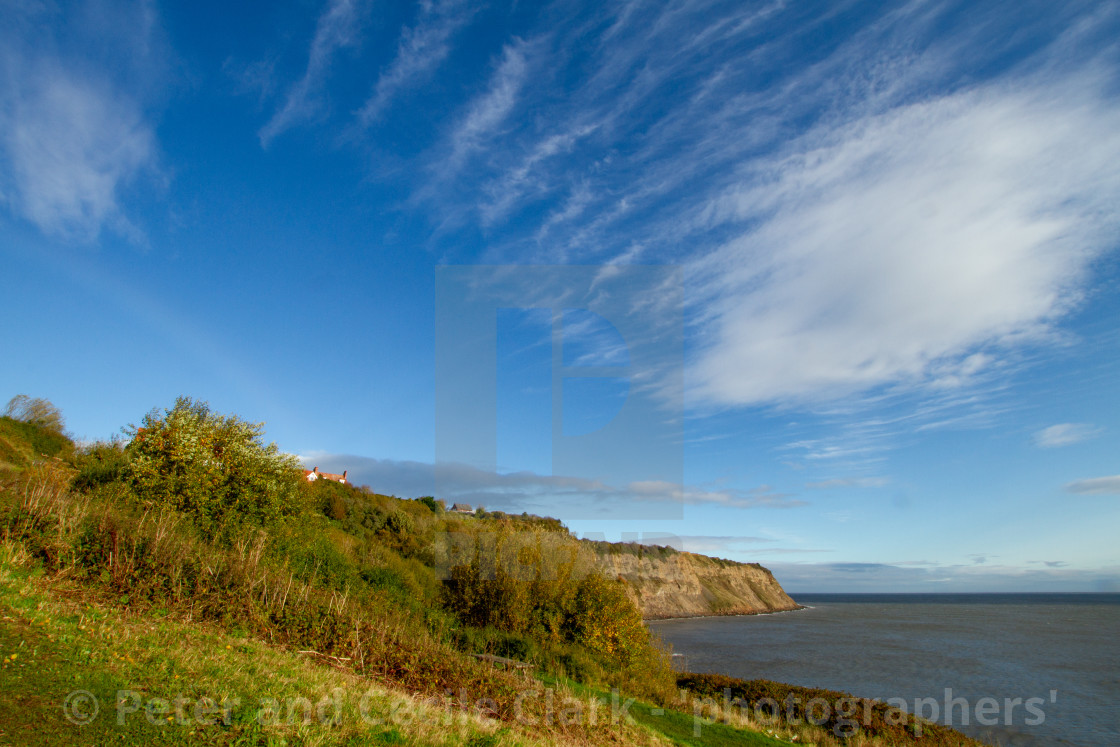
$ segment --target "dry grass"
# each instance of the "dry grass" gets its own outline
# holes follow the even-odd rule
[[[458,699],[403,691],[372,678],[359,675],[312,652],[285,651],[258,640],[168,618],[160,619],[100,605],[87,589],[65,580],[30,573],[31,556],[21,544],[5,541],[0,548],[0,627],[21,630],[21,641],[29,639],[28,630],[44,641],[14,661],[34,667],[38,655],[55,646],[55,660],[74,662],[63,677],[84,676],[82,688],[98,694],[102,702],[98,723],[85,727],[89,736],[143,740],[154,727],[176,744],[214,743],[219,726],[201,726],[191,715],[195,706],[208,698],[216,705],[238,703],[232,712],[234,731],[249,744],[306,745],[407,743],[440,745],[623,744],[659,745],[668,743],[647,730],[626,723],[612,729],[571,733],[548,726],[493,719],[484,709],[463,709]],[[168,723],[153,727],[136,707],[164,703],[170,707]],[[56,717],[59,734],[83,735]],[[67,694],[54,688],[55,713]],[[185,719],[175,713],[176,698],[180,700]],[[609,721],[609,712],[598,716]]]

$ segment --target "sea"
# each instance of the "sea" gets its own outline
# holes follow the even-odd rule
[[[650,628],[672,646],[679,669],[823,688],[887,701],[993,745],[1008,747],[1074,746],[1083,747],[1120,746],[1120,593],[1040,593],[1036,594],[806,594],[794,596],[806,609],[774,614],[651,621]]]

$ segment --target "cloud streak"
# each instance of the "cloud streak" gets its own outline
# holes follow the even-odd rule
[[[17,8],[8,30],[0,36],[0,150],[0,198],[14,212],[36,225],[44,234],[67,241],[94,242],[105,228],[140,244],[145,236],[128,216],[123,204],[125,191],[144,174],[155,175],[158,167],[158,143],[144,103],[149,91],[144,80],[151,56],[157,53],[156,20],[148,12],[130,13],[114,8],[101,9],[113,17],[123,54],[115,65],[95,57],[81,57],[60,45],[31,8],[23,18]],[[20,29],[24,36],[17,38],[13,29]]]
[[[880,477],[865,477],[861,478],[834,478],[826,480],[806,483],[805,487],[808,489],[829,489],[854,487],[859,488],[875,488],[882,487],[889,484],[889,479]]]
[[[705,219],[709,226],[746,225],[750,228],[701,261],[714,331],[696,367],[701,395],[718,402],[738,404],[835,398],[896,382],[957,386],[984,370],[1008,346],[1047,340],[1055,323],[1076,305],[1089,261],[1107,249],[1120,191],[1120,177],[1102,165],[1120,157],[1120,109],[1093,83],[1073,81],[982,88],[878,112],[841,127],[813,129],[778,155],[752,164],[750,179],[707,204]]]
[[[444,2],[425,4],[420,18],[416,25],[403,31],[394,60],[380,75],[372,93],[360,110],[358,118],[361,125],[368,127],[381,118],[399,93],[424,82],[441,65],[451,52],[450,40],[455,33],[469,22],[475,11],[466,7],[462,0],[449,0]]]
[[[1034,435],[1034,444],[1041,448],[1056,448],[1070,445],[1094,438],[1102,433],[1103,429],[1090,424],[1078,423],[1061,423],[1037,431]]]
[[[1092,495],[1120,495],[1120,475],[1109,476],[1076,480],[1067,484],[1064,489],[1069,493]]]
[[[465,115],[457,125],[450,137],[451,151],[450,159],[453,167],[459,167],[471,153],[484,147],[513,109],[526,79],[528,69],[527,52],[531,44],[518,40],[504,47],[501,60],[491,78],[486,91],[469,104]]]
[[[507,511],[541,513],[563,519],[574,513],[585,515],[590,507],[602,505],[634,510],[639,517],[642,505],[677,503],[688,505],[717,505],[734,508],[788,508],[805,505],[802,501],[764,485],[747,490],[731,489],[709,490],[694,486],[682,486],[660,481],[640,481],[621,486],[612,486],[596,480],[578,477],[543,475],[532,472],[497,473],[461,464],[441,463],[438,467],[422,462],[387,460],[350,455],[335,455],[315,452],[299,457],[304,464],[335,472],[347,470],[352,483],[369,485],[377,492],[413,498],[433,494],[449,503],[464,502]]]
[[[428,179],[416,189],[446,222],[462,225],[474,216],[487,237],[480,261],[550,263],[683,262],[687,269],[690,332],[696,335],[687,383],[695,407],[806,405],[904,393],[944,405],[940,417],[911,425],[932,428],[990,425],[998,410],[954,393],[986,394],[1017,365],[1021,351],[1061,339],[1061,325],[1080,304],[1095,260],[1111,249],[1120,201],[1120,176],[1110,167],[1120,156],[1120,106],[1111,94],[1116,64],[1093,36],[1116,20],[1108,13],[1048,18],[1048,43],[1025,55],[985,40],[1000,36],[1001,15],[985,13],[982,24],[944,4],[913,2],[864,19],[850,35],[829,42],[809,65],[779,65],[821,21],[777,3],[756,13],[700,11],[685,2],[602,10],[593,23],[557,25],[537,34],[531,55],[509,45],[485,93],[464,105],[456,126],[429,153]],[[998,59],[1001,73],[976,76],[971,70],[994,68]]]
[[[316,30],[308,54],[308,62],[303,76],[289,89],[282,105],[261,129],[258,134],[262,147],[267,148],[275,138],[290,128],[315,116],[322,108],[320,97],[322,87],[336,53],[341,49],[355,46],[359,40],[366,3],[361,0],[330,0],[317,22]]]

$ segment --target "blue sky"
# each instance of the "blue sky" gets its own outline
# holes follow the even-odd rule
[[[77,438],[104,438],[184,394],[267,425],[268,437],[306,461],[402,497],[432,493],[500,509],[560,515],[580,535],[669,541],[695,551],[766,564],[791,591],[1115,590],[1120,587],[1120,240],[1120,9],[1102,2],[669,2],[523,3],[322,1],[250,5],[5,1],[0,44],[0,311],[9,335],[0,370],[0,399],[23,392],[55,401]],[[493,458],[463,464],[437,455],[438,329],[437,267],[595,267],[595,293],[629,318],[640,319],[666,359],[646,371],[629,358],[638,348],[604,315],[542,296],[497,312],[492,432]],[[673,448],[655,455],[638,447],[646,427],[556,471],[556,440],[603,430],[628,402],[639,402]],[[563,382],[561,429],[554,430],[554,340],[559,329],[564,365],[633,366],[623,375]],[[665,287],[639,287],[618,281],[632,265],[664,269]]]

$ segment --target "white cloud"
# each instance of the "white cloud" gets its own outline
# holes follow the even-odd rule
[[[46,233],[67,239],[94,241],[104,225],[131,239],[140,240],[142,236],[125,215],[120,203],[122,188],[144,169],[153,165],[156,150],[154,134],[136,102],[125,95],[80,79],[63,70],[55,69],[37,72],[9,105],[3,141],[14,187],[13,206]]]
[[[659,481],[633,482],[627,487],[626,492],[638,500],[663,501],[677,501],[692,505],[707,504],[714,504],[737,508],[758,507],[780,507],[784,508],[806,505],[804,501],[792,499],[790,494],[774,491],[771,486],[765,485],[747,490],[734,489],[706,490],[687,486],[683,487]]]
[[[852,487],[867,488],[883,487],[889,483],[888,478],[877,477],[867,477],[863,478],[835,478],[819,481],[806,483],[806,489],[826,489]]]
[[[119,59],[105,60],[83,56],[56,43],[53,31],[39,25],[34,7],[25,8],[28,17],[9,18],[24,35],[15,38],[10,27],[0,38],[0,197],[13,211],[38,226],[45,234],[72,241],[95,241],[104,227],[137,242],[144,240],[142,232],[130,221],[122,204],[124,190],[143,172],[155,172],[158,155],[157,139],[144,107],[147,77],[156,73],[144,69],[159,67],[148,58],[155,53],[156,19],[147,7],[134,12],[119,7],[90,7],[81,10],[95,26],[103,14],[113,18],[113,43],[121,45]],[[85,30],[77,33],[76,47],[85,43]]]
[[[381,117],[398,92],[407,87],[421,82],[435,70],[447,57],[451,50],[449,42],[452,35],[469,21],[475,10],[465,7],[463,0],[448,0],[444,2],[424,5],[421,18],[415,27],[403,30],[395,58],[388,68],[380,75],[373,92],[359,113],[359,120],[366,127]]]
[[[475,99],[468,105],[466,114],[451,134],[451,161],[454,166],[460,166],[465,159],[493,136],[516,104],[518,96],[525,82],[528,71],[527,50],[531,43],[519,40],[504,47],[502,59],[491,78],[486,92]]]
[[[1052,342],[1087,287],[1093,260],[1111,248],[1118,224],[1120,135],[1120,106],[1111,94],[1113,65],[1080,38],[1102,23],[1097,16],[1056,20],[1044,45],[993,77],[977,76],[1005,52],[986,41],[994,29],[962,23],[942,5],[914,2],[883,12],[807,66],[773,64],[801,42],[802,20],[778,5],[761,14],[700,12],[686,3],[604,10],[598,37],[584,25],[551,27],[531,65],[533,84],[493,85],[433,159],[436,179],[463,174],[453,189],[421,188],[446,226],[477,213],[486,236],[485,262],[592,263],[633,260],[633,247],[641,247],[640,262],[685,262],[698,357],[688,374],[694,404],[718,406],[826,401],[887,388],[942,399],[1006,375],[1024,343]],[[995,411],[964,399],[923,428],[990,425]],[[718,50],[690,46],[699,39],[714,41]],[[446,167],[470,155],[471,169]],[[992,14],[984,23],[1002,27],[1007,21]]]
[[[1120,174],[1109,165],[1120,159],[1120,107],[1091,81],[1075,79],[1038,85],[994,85],[871,114],[841,127],[822,124],[773,157],[751,166],[749,178],[708,203],[705,215],[709,226],[748,226],[701,263],[708,318],[716,330],[696,366],[699,389],[713,401],[740,404],[835,397],[893,382],[920,383],[967,380],[991,362],[978,348],[1044,339],[1058,319],[1077,303],[1088,262],[1110,246],[1120,201]]]
[[[784,508],[800,506],[805,503],[764,485],[748,490],[730,489],[712,490],[658,481],[634,482],[624,486],[612,486],[596,480],[579,477],[543,475],[528,471],[497,473],[461,464],[442,463],[437,467],[422,462],[386,460],[350,455],[337,455],[315,452],[299,457],[304,464],[339,473],[346,469],[351,483],[369,485],[377,492],[408,497],[434,495],[448,502],[465,502],[490,508],[519,512],[524,511],[564,518],[573,513],[585,515],[590,507],[611,505],[612,511],[633,510],[639,515],[643,505],[676,503],[694,505],[713,504],[737,508]]]
[[[1097,494],[1120,495],[1120,475],[1113,475],[1104,477],[1081,479],[1069,483],[1064,487],[1068,492],[1080,494]]]
[[[318,20],[315,34],[308,53],[308,63],[303,76],[290,88],[283,104],[258,134],[262,147],[267,147],[274,138],[291,127],[314,116],[322,108],[319,93],[335,53],[340,49],[357,45],[366,4],[363,0],[331,0]]]
[[[1037,431],[1034,435],[1034,443],[1041,448],[1054,448],[1073,444],[1090,439],[1102,433],[1103,429],[1090,424],[1078,423],[1061,423]]]
[[[570,131],[549,135],[532,145],[521,159],[485,185],[484,190],[491,199],[479,207],[483,226],[488,226],[508,215],[526,195],[541,195],[551,188],[547,177],[539,173],[543,164],[559,155],[570,153],[579,141],[594,132],[595,126],[585,125]]]

